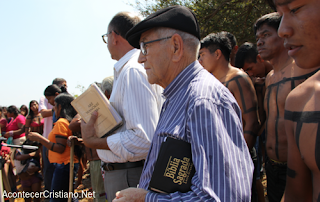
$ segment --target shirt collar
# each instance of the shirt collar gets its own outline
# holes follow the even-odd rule
[[[188,66],[181,72],[178,75],[164,90],[163,95],[167,98],[168,98],[172,97],[175,93],[180,91],[184,86],[189,84],[196,74],[198,74],[199,71],[203,69],[203,68],[198,61],[195,61]]]
[[[133,49],[128,52],[122,57],[120,59],[116,64],[115,62],[114,68],[116,72],[119,72],[123,66],[127,63],[132,56],[136,54],[140,54],[139,53],[140,50],[133,48],[135,49]]]

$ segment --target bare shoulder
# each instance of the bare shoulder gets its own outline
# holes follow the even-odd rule
[[[271,70],[267,75],[265,80],[265,84],[267,88],[271,83],[271,79],[274,75],[274,70]]]
[[[243,71],[237,68],[233,67],[228,73],[228,78],[229,78],[228,80],[236,78],[242,78],[246,80],[251,80],[249,76]]]
[[[315,108],[316,106],[315,100],[319,100],[320,98],[320,71],[319,71],[310,77],[290,92],[286,100],[286,107],[285,105],[286,110],[293,111],[309,111],[320,110]]]
[[[244,94],[245,95],[248,97],[251,97],[256,94],[255,93],[253,82],[247,74],[241,70],[237,68],[233,68],[229,71],[228,76],[228,84],[227,86],[232,93],[233,93],[236,98],[238,93],[239,94],[243,94],[244,98],[245,98]],[[241,95],[238,95],[238,96],[242,96]]]

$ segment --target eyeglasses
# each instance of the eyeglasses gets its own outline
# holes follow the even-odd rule
[[[172,37],[172,36],[168,37],[167,37],[154,40],[146,42],[140,42],[140,49],[143,55],[147,55],[147,51],[145,45],[151,43],[159,41],[166,39],[168,39]]]
[[[104,43],[108,44],[107,40],[108,42],[108,35],[112,33],[113,32],[118,35],[119,35],[116,31],[112,30],[111,31],[103,35],[102,34],[102,38],[104,42]]]

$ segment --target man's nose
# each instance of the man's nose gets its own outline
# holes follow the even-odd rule
[[[139,55],[138,62],[140,63],[144,63],[146,60],[146,56],[142,54],[141,50]]]
[[[286,14],[284,14],[281,19],[281,21],[278,29],[278,33],[279,37],[284,38],[288,38],[292,36],[293,34],[293,29],[290,23],[289,18],[289,17],[291,17]]]

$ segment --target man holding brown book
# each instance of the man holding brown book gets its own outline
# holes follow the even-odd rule
[[[88,147],[97,149],[97,152],[100,158],[104,163],[102,166],[105,171],[104,183],[108,201],[112,201],[117,191],[128,187],[137,186],[142,170],[145,157],[146,158],[150,145],[158,120],[162,102],[160,96],[163,88],[148,83],[146,72],[142,65],[138,63],[139,50],[132,47],[125,38],[127,32],[140,21],[139,17],[127,12],[120,12],[114,16],[109,24],[107,33],[103,35],[103,40],[107,45],[112,59],[119,61],[114,65],[114,79],[113,90],[109,101],[123,119],[123,125],[111,135],[105,138],[98,138],[95,133],[94,124],[97,118],[97,112],[93,113],[89,122],[87,123],[82,122],[81,127],[84,144]]]
[[[129,31],[126,37],[132,46],[141,49],[139,62],[144,64],[148,77],[148,81],[153,84],[158,84],[165,88],[163,94],[166,98],[152,142],[139,183],[139,188],[130,188],[119,191],[116,195],[115,202],[150,201],[242,201],[250,202],[253,164],[242,133],[241,111],[235,99],[228,89],[211,74],[203,68],[197,60],[200,44],[199,26],[196,17],[188,8],[181,6],[173,6],[156,11]],[[151,186],[156,170],[159,170],[156,163],[160,160],[159,156],[163,156],[162,148],[169,142],[175,140],[189,143],[191,147],[192,160],[195,170],[194,176],[189,170],[190,166],[186,166],[190,162],[188,158],[179,159],[172,157],[162,178],[174,178],[170,186],[183,183],[181,176],[187,173],[192,175],[191,184],[189,191],[177,191],[164,194],[157,193],[157,190],[164,192],[157,185],[162,183],[153,183],[157,187]],[[181,150],[181,146],[176,146],[176,150]]]

